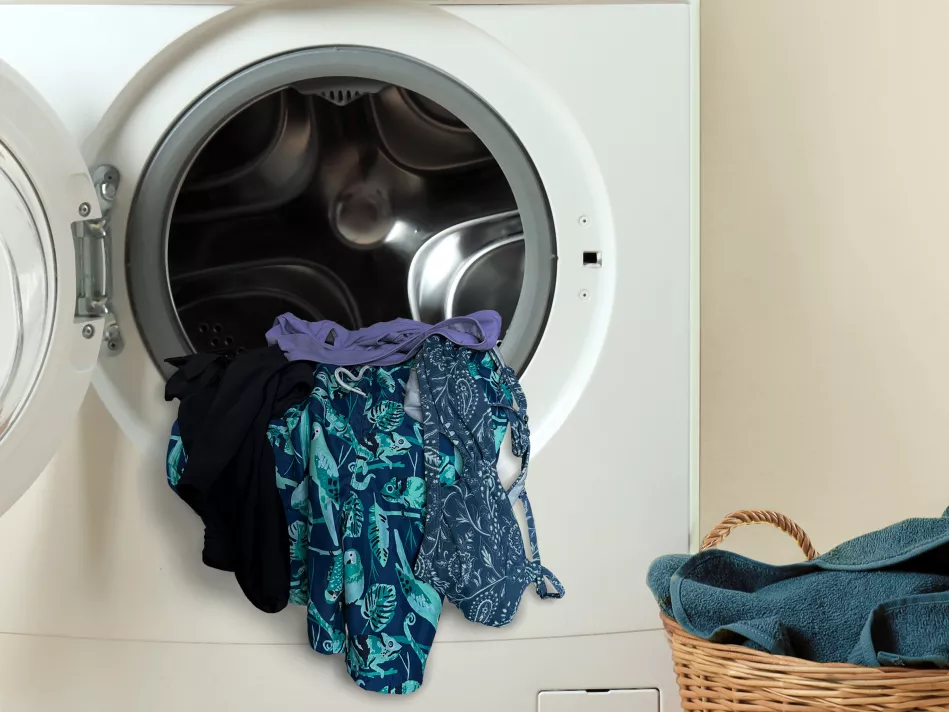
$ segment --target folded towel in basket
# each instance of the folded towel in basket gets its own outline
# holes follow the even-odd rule
[[[868,666],[949,667],[949,509],[939,518],[912,518],[848,541],[809,562],[783,566],[768,565],[727,551],[709,550],[691,557],[675,555],[658,558],[649,569],[648,583],[664,613],[678,622],[689,634],[717,642],[742,644],[759,650],[821,662],[845,662]]]

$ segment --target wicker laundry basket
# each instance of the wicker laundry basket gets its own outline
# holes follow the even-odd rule
[[[788,712],[800,710],[862,712],[912,711],[949,712],[949,671],[899,668],[872,668],[843,664],[822,664],[795,658],[768,654],[737,645],[717,644],[688,635],[675,621],[663,616],[663,622],[671,646],[683,710],[698,712]],[[767,523],[791,535],[810,560],[817,555],[808,537],[793,521],[776,512],[747,510],[732,513],[708,534],[702,546],[703,550],[716,546],[736,527],[754,523]]]

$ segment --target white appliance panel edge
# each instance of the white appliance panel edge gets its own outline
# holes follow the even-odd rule
[[[593,622],[598,631],[656,628],[656,609],[643,584],[646,563],[657,553],[686,550],[688,534],[689,327],[689,242],[688,9],[683,7],[682,25],[657,58],[684,83],[673,98],[649,76],[655,67],[614,68],[612,88],[620,98],[615,115],[585,114],[601,87],[582,73],[593,52],[635,41],[658,43],[657,37],[634,37],[622,23],[623,6],[585,8],[491,7],[456,7],[451,10],[505,42],[552,85],[569,97],[609,180],[620,259],[627,252],[636,264],[619,279],[615,320],[597,373],[578,409],[589,427],[561,450],[554,441],[538,456],[533,476],[541,539],[548,562],[567,582],[577,606],[595,605],[604,614]],[[0,592],[0,631],[130,639],[300,643],[304,630],[299,616],[266,617],[244,607],[230,577],[199,570],[200,527],[161,482],[160,463],[143,463],[96,401],[85,406],[72,443],[37,485],[0,523],[4,547],[0,563],[21,582]],[[222,9],[205,7],[124,7],[68,8],[0,6],[0,43],[5,58],[27,76],[50,101],[79,140],[91,130],[116,94],[155,51],[179,34]],[[607,572],[610,581],[572,581],[567,553],[589,555],[575,548],[567,513],[547,503],[543,472],[555,463],[576,473],[577,495],[583,506],[596,506],[596,496],[628,498],[628,520],[606,524],[600,535],[626,538],[630,547],[629,570]],[[621,158],[649,151],[656,127],[636,125],[622,110],[651,92],[684,109],[668,117],[685,140],[668,155],[669,174],[633,177]],[[623,466],[610,447],[624,447],[637,453],[637,470],[623,491],[603,491],[596,486],[597,468]],[[48,31],[49,50],[83,63],[84,83],[37,54],[37,34],[18,32],[26,23]],[[613,653],[613,635],[565,639],[590,644],[591,665],[581,664],[586,687],[596,687],[594,671]],[[630,685],[637,686],[636,656],[652,660],[665,642],[652,633],[623,639],[637,642],[626,651]],[[171,598],[140,594],[169,566],[188,569],[184,578],[200,591],[158,588]],[[16,652],[42,648],[42,642],[2,635],[0,660],[24,659]],[[571,59],[562,48],[582,42],[582,29],[598,31],[591,49]],[[309,674],[339,676],[336,663],[307,655]],[[643,412],[615,397],[618,391],[637,400],[667,404],[664,413]],[[663,354],[681,353],[681,357],[649,361],[640,337],[661,341]],[[570,615],[568,600],[551,605],[547,628],[556,636],[557,620]],[[115,59],[90,51],[88,36],[111,37],[103,51]],[[666,321],[648,308],[658,297],[677,318]],[[635,132],[619,143],[610,135],[617,121]],[[154,472],[155,484],[126,479],[129,471]],[[437,653],[454,643],[437,644],[427,687],[438,678]],[[621,420],[625,428],[603,431],[603,424]],[[530,604],[522,616],[541,615],[541,607]],[[658,235],[672,236],[657,246],[648,241]],[[146,521],[134,521],[137,509],[147,511]],[[90,482],[82,477],[97,470],[101,478]],[[131,669],[138,657],[122,654]],[[158,659],[170,648],[155,646]],[[479,643],[458,650],[497,644]]]

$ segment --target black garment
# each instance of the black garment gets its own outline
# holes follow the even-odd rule
[[[233,354],[205,353],[168,361],[180,369],[167,381],[165,400],[180,399],[178,422],[187,461],[176,491],[205,522],[204,564],[234,573],[245,595],[259,609],[274,613],[287,606],[290,586],[289,541],[285,512],[276,486],[274,456],[266,435],[270,419],[281,416],[289,407],[305,400],[313,389],[313,365],[306,362],[288,362],[279,347],[275,346]]]

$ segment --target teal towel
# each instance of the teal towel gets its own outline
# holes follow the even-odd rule
[[[694,636],[718,642],[742,644],[758,650],[820,662],[845,662],[867,666],[949,667],[949,509],[940,518],[910,519],[849,541],[809,562],[776,567],[729,552],[712,549],[694,556],[675,555],[660,557],[649,567],[648,584],[663,612]]]

